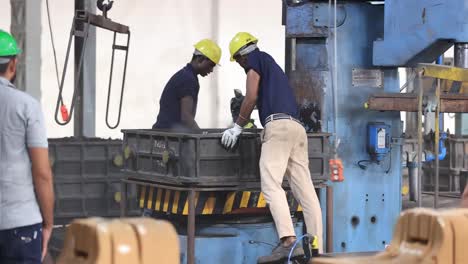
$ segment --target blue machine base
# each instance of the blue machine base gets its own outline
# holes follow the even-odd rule
[[[278,236],[273,222],[266,223],[244,224],[222,224],[205,226],[197,225],[195,245],[195,263],[206,264],[246,264],[257,263],[257,258],[261,256],[270,254],[272,249],[278,242]],[[179,235],[181,254],[181,264],[187,263],[187,235]],[[296,235],[299,236],[303,234],[303,226],[302,221],[294,224]]]

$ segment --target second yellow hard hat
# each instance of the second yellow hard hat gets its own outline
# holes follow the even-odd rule
[[[258,39],[249,33],[245,32],[238,32],[231,41],[229,47],[231,56],[230,60],[234,62],[234,56],[241,48],[250,43],[257,43]]]
[[[219,46],[213,41],[209,39],[203,39],[195,44],[194,46],[196,50],[197,50],[212,61],[217,64],[219,64],[222,52]]]

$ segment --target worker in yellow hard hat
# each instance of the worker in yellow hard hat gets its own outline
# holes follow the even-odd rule
[[[198,102],[199,84],[198,75],[204,77],[211,73],[216,65],[218,65],[221,57],[221,49],[216,43],[209,39],[203,39],[194,45],[195,49],[191,61],[183,68],[173,75],[164,88],[160,101],[160,108],[156,123],[153,125],[153,129],[165,129],[182,131],[199,130],[199,127],[195,120],[196,111]]]
[[[257,48],[258,39],[247,32],[239,32],[234,36],[229,46],[232,61],[236,61],[245,71],[247,75],[246,92],[237,120],[233,127],[226,130],[222,137],[222,144],[228,148],[234,147],[236,142],[256,105],[259,112],[260,120],[264,128],[262,136],[262,145],[260,163],[261,189],[273,217],[280,242],[270,255],[260,257],[257,263],[269,263],[286,260],[290,254],[295,258],[305,254],[301,246],[295,247],[296,237],[285,192],[282,187],[283,178],[286,175],[296,199],[303,209],[304,218],[308,234],[318,237],[318,245],[321,250],[323,229],[322,224],[322,213],[309,170],[308,149],[308,141],[305,129],[299,119],[298,106],[292,89],[285,73],[270,55]]]

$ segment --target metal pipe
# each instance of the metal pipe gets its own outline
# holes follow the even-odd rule
[[[334,123],[333,121],[334,127],[335,138],[334,143],[334,158],[337,159],[338,157],[338,151],[339,141],[337,129],[338,113],[338,59],[337,36],[338,38],[337,21],[337,0],[334,0],[334,29],[333,34],[334,32],[333,45],[334,54],[333,77],[333,93],[334,115]]]
[[[327,240],[326,247],[326,253],[333,252],[333,188],[330,184],[326,188],[326,242]]]
[[[467,68],[468,68],[468,43],[456,43],[454,47],[454,66],[458,67]]]
[[[95,137],[96,95],[96,30],[92,27],[85,28],[82,22],[77,22],[77,30],[86,30],[87,34],[84,38],[76,36],[74,38],[75,86],[77,96],[76,101],[74,121],[74,136],[79,137]],[[96,7],[95,1],[87,0],[75,0],[75,11],[83,10],[91,13],[95,13]],[[70,106],[70,119],[72,115],[72,106]]]
[[[412,138],[416,138],[417,136],[417,113],[413,112],[406,112],[405,131],[405,135],[408,137]],[[412,93],[416,92],[414,80],[416,76],[416,74],[412,68],[407,68],[406,71],[406,93]]]
[[[218,72],[215,73],[217,74],[213,74],[209,77],[211,77],[210,88],[212,96],[212,106],[211,117],[212,115],[211,126],[214,127],[219,127],[218,121],[219,123],[220,111],[220,88],[222,87],[219,76]],[[211,17],[212,21],[211,26],[211,36],[214,41],[219,42],[220,24],[220,1],[216,0],[211,0]]]
[[[443,197],[450,198],[460,199],[461,198],[461,194],[458,192],[439,192],[439,197]],[[429,191],[427,192],[423,192],[423,194],[430,195],[434,195],[434,192],[429,192]]]
[[[188,218],[187,239],[187,264],[195,264],[195,190],[191,189],[189,193],[188,210]]]
[[[437,78],[436,97],[436,101],[435,122],[435,153],[439,153],[440,131],[440,125],[439,121],[440,117],[440,86],[441,80]],[[434,204],[434,208],[438,208],[439,201],[439,158],[436,158],[435,161],[435,187]]]
[[[447,138],[447,134],[444,132],[440,133],[440,132],[438,133],[442,135],[439,138],[439,152],[437,155],[431,152],[427,151],[425,153],[425,162],[428,162],[433,161],[437,159],[440,160],[444,160],[447,154],[447,149],[445,146],[445,141]],[[442,126],[440,122],[439,121],[440,129]],[[440,114],[439,117],[440,119]]]
[[[296,69],[296,38],[291,38],[291,71],[295,71]]]
[[[455,43],[454,48],[454,65],[455,67],[468,68],[468,43]],[[465,134],[464,131],[465,130],[462,123],[463,119],[462,116],[467,114],[455,114],[455,132],[456,136],[460,136]]]
[[[409,162],[407,163],[409,182],[409,196],[410,201],[418,201],[419,186],[418,177],[418,167],[416,162]]]
[[[418,154],[417,175],[418,175],[417,180],[418,188],[417,193],[417,197],[418,207],[422,207],[422,196],[421,192],[422,188],[422,150],[423,152],[422,145],[422,138],[423,134],[422,129],[422,114],[423,92],[423,87],[422,78],[423,72],[421,71],[419,72],[418,73],[418,86],[419,90],[418,99]]]

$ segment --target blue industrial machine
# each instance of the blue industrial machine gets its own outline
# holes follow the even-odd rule
[[[302,108],[311,104],[321,105],[321,117],[322,131],[335,133],[336,152],[343,162],[345,181],[341,183],[333,183],[333,222],[328,223],[333,226],[331,237],[326,237],[330,244],[328,249],[335,252],[381,251],[391,239],[393,226],[401,210],[401,196],[400,192],[401,178],[401,150],[397,139],[402,133],[399,112],[374,112],[366,111],[363,106],[370,94],[381,92],[399,92],[399,79],[396,67],[377,68],[372,61],[372,47],[375,40],[384,37],[384,4],[377,5],[364,1],[341,1],[335,8],[326,2],[304,1],[302,5],[290,5],[285,8],[285,20],[287,44],[286,51],[286,70]],[[387,133],[393,137],[388,144],[389,167],[384,169],[380,166],[369,166],[365,171],[356,164],[361,160],[366,160],[370,157],[365,147],[368,141],[367,132],[367,124],[376,120],[388,124]],[[336,11],[336,31],[334,20]],[[304,119],[308,116],[300,115]]]
[[[394,224],[401,211],[401,141],[402,129],[398,110],[391,112],[369,111],[363,107],[370,95],[382,93],[400,94],[397,66],[412,67],[422,62],[433,62],[454,43],[458,51],[455,64],[465,67],[468,50],[460,48],[468,41],[468,22],[466,1],[452,0],[441,1],[429,0],[412,1],[402,0],[372,1],[351,1],[335,1],[286,1],[283,22],[286,27],[286,70],[301,106],[301,118],[306,121],[310,118],[306,111],[310,105],[319,105],[321,131],[334,133],[334,143],[336,154],[343,160],[345,179],[344,183],[333,183],[333,234],[326,238],[333,244],[328,248],[335,252],[350,252],[383,250],[391,238]],[[375,161],[388,160],[388,170],[384,170],[379,166],[368,166],[364,171],[357,163],[368,158],[370,154]],[[382,124],[371,123],[378,119]]]

